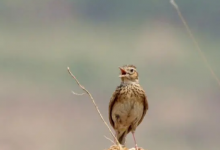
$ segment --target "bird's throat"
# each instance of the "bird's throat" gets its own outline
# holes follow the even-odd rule
[[[139,80],[137,79],[132,80],[130,79],[125,78],[121,78],[121,82],[122,80],[121,84],[138,84],[139,82]]]

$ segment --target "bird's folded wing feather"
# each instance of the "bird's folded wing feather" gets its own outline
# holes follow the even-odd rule
[[[112,110],[115,103],[117,99],[120,92],[120,86],[118,86],[112,96],[109,103],[109,120],[112,127],[114,128],[114,121],[112,119]]]
[[[148,104],[147,97],[143,89],[143,94],[142,94],[144,109],[143,114],[139,122],[138,121],[138,125],[141,123],[144,117],[145,116],[148,109]]]

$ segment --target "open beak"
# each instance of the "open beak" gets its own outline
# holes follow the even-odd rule
[[[121,72],[121,75],[120,73],[119,77],[123,77],[126,76],[126,72],[123,68],[119,67],[119,68]]]

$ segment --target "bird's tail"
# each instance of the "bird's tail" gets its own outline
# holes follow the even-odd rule
[[[125,145],[125,139],[127,135],[127,130],[123,132],[118,134],[117,132],[116,136],[118,140],[121,145]]]

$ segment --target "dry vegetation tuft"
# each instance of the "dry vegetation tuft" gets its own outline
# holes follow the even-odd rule
[[[107,150],[135,150],[137,149],[133,148],[128,149],[128,148],[123,146],[122,148],[121,146],[121,149],[120,148],[119,146],[115,145],[113,145],[108,149]],[[144,149],[139,147],[138,150],[144,150]]]

